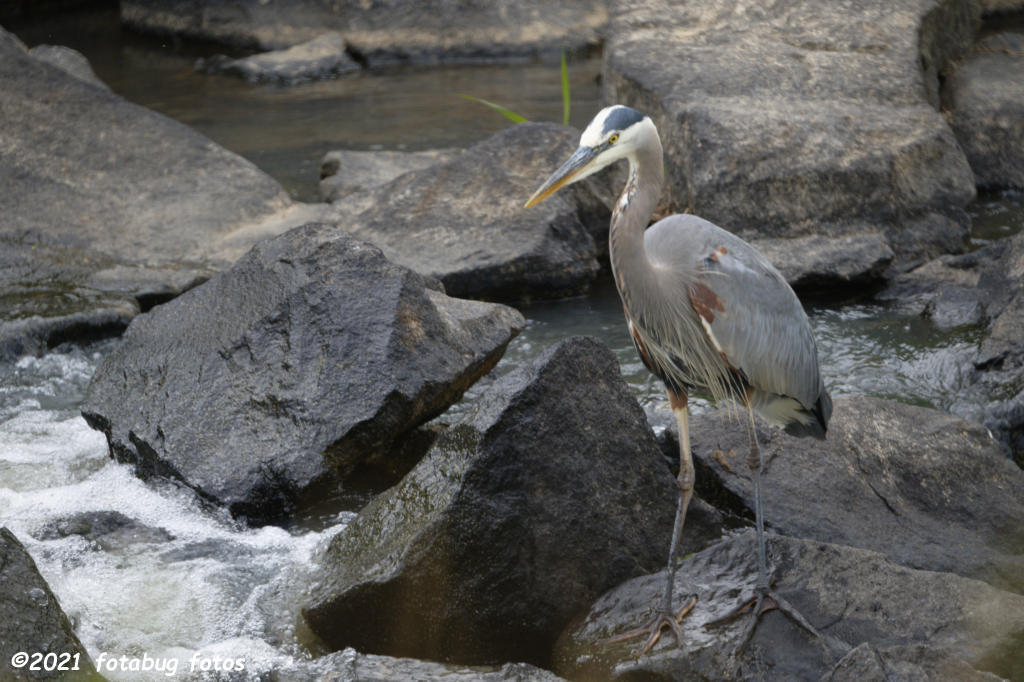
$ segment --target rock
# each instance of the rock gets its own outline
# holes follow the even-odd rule
[[[196,3],[189,0],[126,0],[120,5],[122,24],[136,30],[223,43],[248,48],[279,49],[310,40],[325,31],[340,32],[352,52],[372,66],[398,62],[431,63],[461,61],[491,61],[502,58],[521,58],[568,50],[572,52],[598,46],[608,13],[602,0],[545,2],[541,0],[506,0],[499,4],[478,0],[457,3],[450,0],[429,0],[413,3],[369,2],[353,0],[326,3],[321,0],[301,0],[285,3],[245,0],[214,4]]]
[[[335,219],[354,235],[378,245],[391,260],[442,281],[449,295],[505,301],[563,297],[583,292],[599,270],[597,242],[606,243],[611,210],[601,198],[607,178],[584,181],[530,209],[522,208],[527,198],[576,148],[580,134],[572,128],[547,123],[523,123],[504,130],[446,162],[403,174],[387,184],[332,205],[340,212]]]
[[[29,54],[36,59],[46,62],[63,70],[73,77],[101,88],[105,90],[109,90],[108,86],[96,75],[87,59],[79,52],[66,46],[41,44],[30,49]]]
[[[1024,9],[1024,0],[981,0],[981,5],[983,10],[986,14],[1003,13],[1010,13]]]
[[[200,71],[237,75],[254,82],[266,81],[287,84],[332,78],[359,70],[360,66],[348,55],[344,39],[337,32],[328,32],[308,41],[283,50],[271,51],[236,59],[220,55],[207,59],[200,59],[196,66]]]
[[[898,277],[879,296],[884,300],[894,302],[910,313],[928,316],[942,328],[974,323],[982,327],[982,338],[971,366],[964,368],[959,379],[962,391],[976,391],[990,397],[991,402],[981,410],[968,406],[958,408],[965,416],[982,422],[1004,446],[1020,465],[1024,468],[1024,312],[1024,232],[995,242],[968,254],[941,257]]]
[[[174,563],[192,561],[199,559],[213,559],[223,563],[228,562],[244,564],[255,561],[255,553],[251,547],[237,542],[227,541],[218,537],[194,542],[162,552],[159,557],[164,563]]]
[[[866,642],[854,648],[821,678],[821,682],[859,682],[863,680],[955,680],[959,682],[995,682],[1003,678],[993,674],[977,670],[952,654],[927,644],[890,646],[879,649]]]
[[[65,340],[120,333],[130,318],[156,301],[171,298],[222,269],[259,239],[293,226],[310,212],[292,204],[282,186],[250,163],[183,125],[133,104],[79,76],[83,61],[56,47],[29,53],[17,39],[0,28],[0,167],[0,215],[0,352],[6,360],[19,353],[36,353]],[[79,66],[51,65],[56,55]]]
[[[953,129],[970,165],[979,186],[1024,188],[1024,33],[1005,32],[988,36],[977,44],[969,57],[965,59],[948,83]]]
[[[933,410],[874,398],[837,398],[826,442],[792,437],[774,428],[761,429],[763,500],[767,527],[789,536],[848,545],[880,552],[893,562],[917,569],[948,572],[983,580],[1003,590],[1024,593],[1024,553],[1019,541],[1024,522],[1024,472],[1008,460],[983,426]],[[714,505],[752,516],[753,492],[745,460],[749,447],[745,428],[724,409],[694,416],[690,429],[699,493]]]
[[[737,656],[733,654],[746,623],[744,618],[712,629],[707,623],[721,617],[752,594],[756,576],[756,545],[752,530],[728,538],[683,561],[676,576],[677,590],[698,592],[696,607],[682,622],[684,645],[677,648],[671,636],[664,636],[647,656],[634,657],[635,640],[608,645],[599,640],[632,629],[649,618],[660,596],[663,573],[634,579],[601,596],[581,623],[564,634],[556,651],[554,672],[570,679],[602,680],[761,679],[851,679],[856,670],[868,675],[857,679],[921,680],[926,679],[984,680],[994,675],[1016,680],[1024,670],[1018,642],[1024,635],[1024,596],[1004,592],[982,582],[947,573],[915,570],[890,562],[884,555],[866,550],[782,536],[769,538],[769,553],[775,569],[775,589],[827,637],[825,643],[818,642],[777,610],[764,615],[749,645]],[[870,648],[881,654],[872,658]]]
[[[99,681],[104,679],[97,674],[88,653],[77,637],[67,616],[62,609],[57,599],[39,572],[32,558],[11,531],[4,527],[0,531],[0,678],[10,681],[50,679]],[[28,670],[27,666],[12,667],[12,657],[18,652],[46,654],[54,654],[69,668],[77,665],[80,670],[64,673]],[[62,661],[61,654],[68,654],[68,661]],[[43,669],[43,661],[39,660],[36,665]]]
[[[415,680],[419,682],[557,682],[562,679],[548,671],[523,663],[509,663],[498,668],[476,667],[470,668],[405,658],[396,658],[359,653],[353,649],[348,649],[272,672],[269,682],[321,682],[328,680],[335,682],[392,682],[396,680]]]
[[[396,486],[373,500],[332,542],[324,554],[304,615],[311,629],[332,648],[354,647],[365,652],[473,664],[518,660],[544,666],[556,635],[605,588],[664,564],[677,496],[674,481],[662,462],[643,412],[621,378],[615,356],[595,339],[575,336],[545,351],[532,366],[523,366],[496,381],[465,420],[446,429],[425,459]],[[721,528],[695,514],[687,523],[688,552],[720,536]]]
[[[440,413],[498,361],[508,341],[524,325],[520,313],[503,306],[448,298],[437,284],[386,260],[379,251],[327,225],[313,223],[258,244],[231,269],[133,321],[118,348],[106,358],[93,377],[82,410],[90,425],[106,434],[114,458],[134,463],[140,477],[157,475],[177,480],[252,523],[264,523],[306,506],[373,457],[386,453],[416,426]]]
[[[975,195],[973,173],[939,110],[939,76],[947,62],[968,50],[979,15],[977,5],[967,0],[945,0],[935,3],[873,1],[851,4],[804,2],[765,5],[754,0],[723,4],[710,0],[667,6],[655,0],[613,3],[605,58],[604,99],[634,106],[651,115],[660,130],[666,154],[667,192],[674,210],[692,212],[750,239],[803,237],[809,235],[847,236],[867,231],[884,235],[896,265],[904,266],[967,244],[968,222],[963,208]]]
[[[817,235],[787,239],[763,239],[752,242],[775,266],[790,284],[798,290],[819,290],[855,285],[867,285],[880,281],[893,257],[893,252],[883,236],[877,233],[862,233],[836,237]]]
[[[338,150],[326,153],[321,164],[321,181],[319,187],[321,199],[328,202],[334,202],[344,198],[353,193],[360,192],[378,187],[409,171],[423,169],[452,159],[458,152],[454,150],[431,150],[415,152]]]
[[[149,544],[167,542],[175,537],[164,529],[145,525],[116,511],[93,511],[80,513],[48,523],[35,534],[36,539],[46,540],[66,537],[70,535],[78,535],[89,541],[96,548],[111,552],[121,551],[132,544]]]

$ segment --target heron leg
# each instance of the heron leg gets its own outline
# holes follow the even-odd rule
[[[773,590],[769,579],[761,493],[761,460],[752,408],[747,404],[748,426],[751,447],[747,463],[751,471],[753,483],[758,560],[758,577],[755,585],[754,596],[724,616],[707,624],[713,627],[731,621],[750,609],[751,615],[741,637],[736,651],[742,650],[751,638],[761,616],[768,611],[778,609],[805,630],[822,641],[826,641],[820,632],[786,600],[780,596]]]
[[[661,605],[654,619],[640,628],[603,640],[607,643],[616,642],[647,635],[645,643],[638,651],[638,655],[646,654],[659,640],[663,629],[667,627],[672,631],[678,646],[683,645],[683,635],[680,625],[682,619],[693,609],[697,598],[695,594],[689,594],[681,609],[677,612],[673,610],[673,598],[675,575],[678,568],[677,553],[688,507],[692,497],[695,479],[690,446],[687,399],[686,394],[676,393],[669,388],[670,403],[676,417],[679,430],[680,452],[680,464],[677,478],[678,502],[674,520],[666,572],[666,580]]]

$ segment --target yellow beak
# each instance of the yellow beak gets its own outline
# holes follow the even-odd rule
[[[524,208],[529,208],[539,203],[566,185],[586,177],[586,169],[596,156],[599,150],[594,147],[585,147],[581,146],[574,153],[563,165],[550,176],[547,180],[530,198],[525,204]]]

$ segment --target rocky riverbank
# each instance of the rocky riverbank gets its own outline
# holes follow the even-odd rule
[[[528,211],[522,201],[576,147],[579,131],[553,124],[522,123],[464,150],[407,155],[335,152],[325,158],[324,204],[295,203],[270,176],[185,126],[128,102],[105,87],[73,50],[26,47],[0,28],[0,214],[0,358],[7,362],[69,341],[123,334],[92,380],[81,414],[106,437],[111,455],[147,479],[170,479],[245,525],[296,524],[315,507],[359,511],[316,555],[317,566],[295,607],[318,659],[279,668],[279,679],[368,679],[405,674],[447,679],[479,664],[481,679],[794,678],[984,679],[1024,677],[1024,471],[1024,234],[968,252],[966,207],[979,187],[1021,187],[1019,57],[1015,33],[979,34],[985,8],[971,1],[838,4],[560,3],[542,15],[540,3],[471,4],[455,18],[446,3],[425,3],[399,16],[359,3],[240,4],[236,15],[196,14],[195,3],[122,2],[123,21],[142,29],[293,52],[229,65],[253,80],[296,82],[382,62],[510,57],[605,43],[604,96],[649,112],[662,131],[668,180],[661,209],[698,212],[758,244],[802,294],[877,295],[941,328],[971,328],[978,348],[961,373],[992,397],[971,419],[867,396],[837,400],[828,441],[803,441],[765,428],[765,501],[776,586],[826,636],[819,642],[776,613],[767,615],[750,646],[736,653],[740,625],[706,626],[752,590],[754,563],[744,430],[725,410],[693,417],[699,488],[687,525],[676,591],[698,595],[679,648],[667,636],[647,657],[603,640],[645,621],[658,599],[674,504],[672,429],[656,437],[606,347],[595,339],[570,337],[497,381],[462,416],[431,423],[493,367],[525,321],[510,304],[582,293],[606,265],[607,224],[623,170],[597,176]],[[27,577],[8,580],[2,641],[83,648],[19,541],[5,530],[2,565]],[[78,516],[40,532],[40,539],[79,535],[98,546],[167,541],[167,531],[118,517]],[[327,55],[298,44],[334,28]]]

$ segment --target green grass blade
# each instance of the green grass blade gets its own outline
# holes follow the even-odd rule
[[[561,80],[563,104],[563,125],[569,125],[570,115],[570,88],[565,51],[561,55]]]
[[[459,97],[485,105],[497,111],[515,123],[527,122],[526,118],[500,105],[471,95],[459,94]]]

